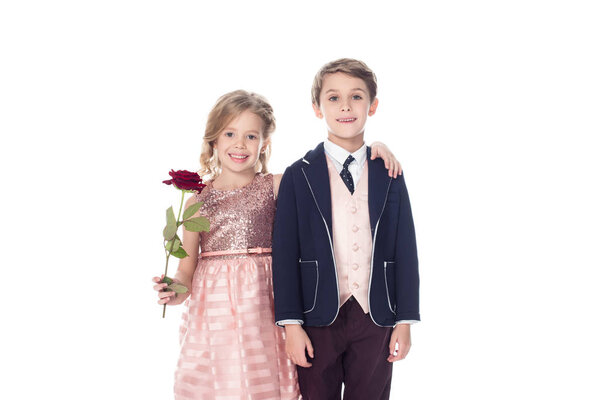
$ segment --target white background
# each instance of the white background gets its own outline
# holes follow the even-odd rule
[[[598,399],[599,355],[598,296],[599,242],[598,148],[600,99],[599,13],[596,1],[557,1],[279,2],[121,1],[5,1],[0,7],[0,97],[2,205],[1,237],[3,282],[1,360],[2,399],[170,399],[176,361],[180,308],[170,308],[164,321],[149,279],[163,270],[162,231],[165,209],[178,201],[176,192],[161,183],[171,168],[196,170],[206,115],[220,94],[239,88],[260,92],[272,102],[278,121],[270,170],[278,173],[325,137],[324,125],[311,114],[310,91],[313,75],[323,63],[341,57],[361,58],[378,74],[380,107],[367,126],[366,140],[387,142],[404,166],[417,229],[422,287],[422,322],[413,327],[413,347],[407,359],[395,364],[392,398],[415,399]]]

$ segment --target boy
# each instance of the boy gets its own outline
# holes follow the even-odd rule
[[[315,115],[326,123],[328,134],[327,140],[286,169],[280,184],[273,238],[273,268],[276,323],[286,329],[286,353],[297,366],[301,392],[305,400],[339,399],[343,382],[345,399],[389,399],[393,362],[404,358],[410,349],[410,324],[420,319],[418,301],[419,280],[415,236],[409,200],[403,175],[396,179],[390,178],[381,160],[370,160],[370,149],[364,143],[364,127],[368,116],[375,114],[378,103],[376,96],[377,87],[375,75],[363,62],[351,59],[340,59],[324,65],[313,80],[312,98]]]

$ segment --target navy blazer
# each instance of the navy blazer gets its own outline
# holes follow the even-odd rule
[[[305,326],[328,326],[336,319],[340,305],[338,279],[333,248],[332,216],[330,182],[323,142],[285,170],[279,189],[273,236],[273,270],[275,305],[275,321],[292,319],[303,321]],[[370,160],[371,149],[367,147],[369,214],[373,246],[369,288],[369,312],[374,323],[380,326],[392,326],[400,320],[420,320],[419,309],[419,280],[415,233],[409,199],[403,175],[395,179],[389,177],[382,159]]]

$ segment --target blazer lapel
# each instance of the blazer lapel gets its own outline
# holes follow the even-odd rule
[[[374,235],[376,225],[385,204],[391,178],[389,177],[383,161],[379,159],[371,160],[371,148],[367,146],[368,178],[368,194],[369,212],[372,236]]]
[[[332,231],[332,219],[331,194],[329,174],[325,155],[323,143],[320,143],[316,148],[305,156],[303,160],[305,164],[302,168],[308,181],[310,188],[324,219],[331,233]]]

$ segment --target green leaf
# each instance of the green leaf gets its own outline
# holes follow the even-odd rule
[[[167,288],[179,294],[186,293],[188,292],[188,288],[186,286],[176,283],[172,283],[168,285]]]
[[[183,216],[183,220],[186,220],[193,216],[202,206],[205,203],[201,202],[199,202],[190,206],[184,211]]]
[[[208,219],[204,217],[199,217],[195,218],[192,218],[186,221],[183,222],[184,226],[188,231],[195,232],[209,231],[210,227],[210,225]]]
[[[172,239],[176,234],[177,230],[177,226],[174,214],[173,209],[172,207],[169,207],[166,212],[166,216],[167,224],[163,231],[163,235],[164,239],[168,241]]]
[[[169,241],[167,243],[166,241],[165,248],[166,250],[172,253],[178,251],[180,247],[181,243],[181,242],[177,235],[175,235],[175,237]]]
[[[166,276],[161,280],[161,283],[165,283],[169,284],[169,285],[173,283],[173,279],[170,278]]]
[[[166,210],[166,212],[167,224],[171,224],[171,225],[175,224],[175,217],[174,212],[172,206]]]
[[[181,259],[187,257],[188,255],[186,251],[185,251],[183,247],[179,247],[179,249],[171,254],[173,256]]]

